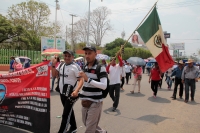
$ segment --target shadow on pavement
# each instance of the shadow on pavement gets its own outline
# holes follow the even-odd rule
[[[3,125],[0,124],[0,132],[3,133],[31,133],[28,131],[24,131],[26,130],[16,128],[14,127]]]
[[[161,122],[167,119],[173,119],[175,118],[170,118],[157,115],[146,115],[142,116],[134,120],[148,121],[146,122],[148,122],[156,124],[156,125]]]
[[[144,97],[145,95],[141,93],[135,92],[137,93],[131,94],[133,93],[129,93],[125,94],[128,96],[137,97]]]
[[[198,103],[194,101],[188,101],[188,103],[186,104],[192,105],[196,105],[200,104],[200,103]]]
[[[165,88],[160,88],[162,89],[158,88],[158,91],[172,91],[174,90],[169,90]]]
[[[148,100],[152,102],[163,103],[171,103],[171,101],[165,98],[158,97],[154,98],[155,97],[149,97]]]
[[[121,115],[121,113],[119,109],[115,109],[117,110],[113,112],[112,109],[112,107],[109,108],[104,110],[103,112],[107,114],[116,116]],[[114,112],[118,113],[114,115],[115,114],[109,114],[112,113],[116,113]]]

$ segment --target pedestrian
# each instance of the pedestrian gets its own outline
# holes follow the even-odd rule
[[[130,91],[133,95],[134,93],[135,88],[136,86],[137,81],[138,83],[138,93],[140,93],[140,89],[141,87],[140,83],[142,78],[142,67],[138,65],[134,68],[133,72],[134,74],[134,82],[133,89],[134,90]]]
[[[151,63],[149,61],[146,65],[147,72],[148,76],[150,75],[151,67]]]
[[[11,56],[10,59],[10,68],[9,73],[10,73],[14,72],[14,68],[13,65],[15,61],[15,57]]]
[[[188,65],[184,67],[182,74],[181,80],[182,78],[182,83],[185,83],[185,103],[187,103],[189,99],[189,86],[191,90],[191,101],[194,101],[194,98],[196,86],[196,82],[198,82],[198,74],[199,76],[198,68],[193,65],[194,62],[193,59],[188,59],[188,61],[186,62]]]
[[[52,86],[50,91],[53,91],[54,90],[54,86],[55,80],[57,77],[56,73],[56,69],[60,63],[60,61],[59,57],[55,56],[53,60],[52,61],[52,70],[51,68],[52,76]]]
[[[162,89],[162,82],[164,75],[164,73],[161,73],[161,78],[158,85],[159,88]]]
[[[81,70],[81,69],[77,64],[73,63],[73,61],[74,55],[72,51],[68,50],[67,50],[63,52],[64,62],[59,64],[56,69],[57,71],[56,75],[60,77],[58,85],[59,83],[60,96],[61,102],[64,108],[63,109],[62,119],[59,131],[57,132],[60,133],[65,133],[63,132],[72,133],[76,133],[77,128],[73,106],[75,103],[78,97],[78,93],[81,88],[83,84],[83,79],[79,77],[79,73]],[[69,123],[70,125],[70,127],[68,131],[67,131],[68,127]],[[76,85],[76,89],[75,87]]]
[[[15,62],[13,63],[13,67],[15,72],[18,71],[22,70],[23,68],[23,67],[22,63],[21,63],[19,58],[15,58]]]
[[[108,74],[109,74],[110,79],[109,90],[109,94],[113,102],[113,106],[112,111],[116,111],[117,106],[118,108],[120,93],[120,81],[121,71],[120,73],[121,68],[123,65],[122,58],[121,60],[120,54],[117,55],[119,62],[119,64],[116,64],[116,58],[111,58],[111,62],[110,63],[107,67],[106,69]]]
[[[166,76],[167,80],[166,81],[168,86],[168,90],[171,90],[172,84],[172,80],[171,75],[173,71],[173,68],[169,68],[166,73],[168,74],[166,74],[167,78]]]
[[[98,75],[97,74],[95,70],[96,70],[98,65],[99,65],[98,61],[96,59],[97,52],[95,47],[91,46],[92,47],[86,47],[82,49],[85,51],[85,58],[87,62],[87,63],[84,68],[84,72],[80,72],[80,77],[83,77],[85,82],[82,90],[79,95],[81,100],[82,108],[82,118],[83,122],[86,127],[86,129],[85,133],[106,133],[106,131],[98,126],[99,123],[101,115],[103,103],[103,95],[102,90],[105,90],[107,87],[107,77],[106,68],[103,66],[100,67],[100,71]]]
[[[125,72],[124,62],[123,65],[120,70],[121,76],[121,85],[120,86],[121,90],[125,91],[124,90],[123,85],[124,85],[126,73]]]
[[[107,64],[104,58],[102,61],[102,65],[104,65],[104,67],[107,67]]]
[[[155,64],[154,68],[151,69],[151,72],[149,78],[149,84],[151,81],[151,88],[153,92],[153,97],[156,98],[157,94],[158,86],[160,79],[161,71],[160,70],[157,62],[155,62]]]
[[[177,89],[178,85],[180,85],[179,94],[180,99],[182,99],[183,93],[183,84],[181,78],[183,70],[183,61],[181,60],[179,60],[178,65],[179,66],[175,68],[171,75],[171,77],[175,76],[175,84],[173,94],[171,98],[173,98],[174,101],[176,99]]]
[[[128,84],[131,71],[132,68],[131,68],[130,64],[126,62],[125,68],[126,78],[126,84]]]

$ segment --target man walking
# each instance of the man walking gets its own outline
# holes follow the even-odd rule
[[[132,67],[131,67],[129,63],[126,62],[125,68],[126,78],[126,84],[128,84],[129,79],[131,72]]]
[[[78,97],[78,93],[81,88],[83,84],[83,79],[79,77],[79,73],[81,70],[81,69],[77,64],[73,63],[73,57],[74,59],[73,52],[69,50],[67,50],[63,52],[63,55],[65,63],[60,63],[56,69],[57,71],[57,75],[59,75],[60,79],[58,85],[59,83],[60,95],[61,100],[63,107],[64,107],[62,116],[62,120],[59,131],[58,133],[61,133],[66,132],[66,131],[70,122],[71,127],[67,132],[68,133],[76,133],[77,127],[74,113],[73,108],[73,106]],[[77,87],[75,89],[76,83],[77,85]],[[79,81],[78,84],[77,83],[77,81]]]
[[[115,111],[118,106],[120,94],[120,80],[121,72],[120,70],[123,65],[122,59],[121,58],[119,54],[116,56],[118,56],[119,64],[116,64],[116,59],[114,58],[112,58],[110,64],[107,66],[106,71],[107,69],[107,73],[109,73],[110,78],[110,82],[109,87],[110,85],[109,90],[110,88],[109,93],[109,94],[114,103],[113,102],[113,107],[112,111]]]
[[[106,68],[103,66],[101,66],[99,71],[97,74],[97,68],[99,65],[98,61],[96,59],[97,52],[95,47],[91,46],[92,47],[86,47],[82,49],[85,51],[85,58],[87,62],[87,63],[83,70],[84,70],[84,72],[80,72],[79,76],[84,78],[84,85],[82,90],[79,95],[81,100],[82,106],[82,118],[83,122],[86,127],[86,129],[85,133],[106,133],[106,131],[102,129],[98,126],[100,120],[103,103],[102,104],[103,99],[102,90],[105,90],[107,87],[107,77]]]
[[[183,62],[181,59],[178,63],[178,67],[175,68],[171,75],[171,77],[175,76],[175,83],[174,90],[173,94],[171,98],[173,98],[173,100],[176,100],[177,88],[179,84],[180,86],[179,95],[180,99],[182,99],[183,93],[183,84],[181,80],[181,78],[183,70]]]
[[[191,101],[194,101],[195,90],[196,86],[195,84],[197,84],[194,82],[198,82],[198,68],[193,65],[194,61],[192,59],[188,59],[188,62],[186,62],[188,65],[184,67],[182,74],[182,83],[185,83],[185,103],[187,103],[189,99],[189,86],[191,89]]]

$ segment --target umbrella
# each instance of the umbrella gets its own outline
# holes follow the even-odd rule
[[[131,57],[126,61],[129,63],[133,65],[134,63],[134,65],[145,66],[146,62],[141,58],[137,57]]]
[[[26,61],[24,60],[30,61],[32,60],[28,57],[22,56],[18,57],[16,57],[20,59],[20,63],[21,61],[22,63]]]
[[[150,61],[149,59],[149,63],[155,63],[157,61],[155,59],[151,59]]]
[[[44,55],[50,55],[61,54],[62,52],[60,50],[51,48],[49,49],[44,50],[41,54]]]
[[[107,55],[101,54],[97,54],[96,59],[99,60],[109,60],[111,58]]]

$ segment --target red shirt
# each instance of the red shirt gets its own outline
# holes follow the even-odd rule
[[[160,80],[160,71],[158,69],[154,68],[151,70],[151,80],[156,80],[156,81]]]

